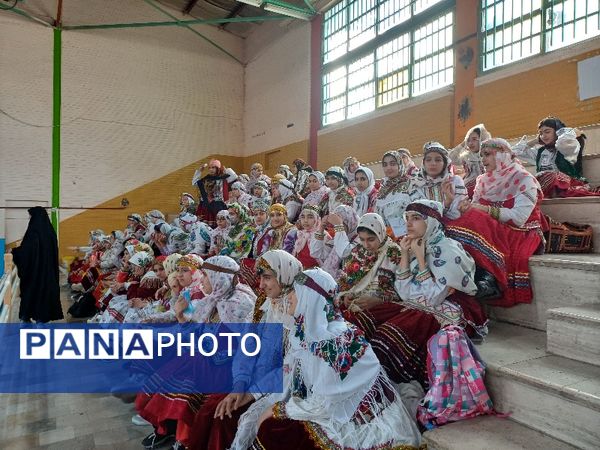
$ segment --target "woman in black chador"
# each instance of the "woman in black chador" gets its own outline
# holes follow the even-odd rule
[[[20,281],[21,300],[19,314],[21,321],[30,322],[32,318],[37,322],[46,322],[63,319],[63,314],[60,299],[57,237],[46,212],[43,207],[37,206],[29,209],[30,219],[27,230],[19,247],[13,249],[13,258],[18,270]]]

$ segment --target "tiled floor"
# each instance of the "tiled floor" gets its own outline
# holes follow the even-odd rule
[[[132,404],[126,404],[109,395],[85,394],[0,394],[0,450],[49,449],[66,450],[113,449],[117,450],[142,449],[141,440],[153,430],[150,426],[136,426],[131,423],[131,417],[135,412]],[[63,311],[66,312],[71,303],[67,291],[63,290],[62,294]],[[18,305],[14,305],[11,315],[16,316]]]

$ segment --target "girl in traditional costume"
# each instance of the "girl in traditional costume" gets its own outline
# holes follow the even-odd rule
[[[361,166],[354,171],[355,186],[354,186],[356,193],[353,203],[353,207],[359,217],[369,212],[374,212],[379,190],[376,186],[376,182],[372,170],[366,167]]]
[[[465,140],[449,152],[449,156],[454,166],[462,171],[464,184],[467,190],[468,197],[472,199],[477,177],[485,172],[480,156],[481,142],[491,138],[491,134],[487,130],[483,124],[478,124],[468,130],[465,136]]]
[[[297,236],[292,253],[302,264],[305,270],[306,269],[319,266],[320,264],[319,260],[312,256],[310,249],[310,243],[314,236],[315,232],[319,230],[321,220],[318,207],[308,205],[303,207],[299,219],[301,227],[297,232]]]
[[[411,181],[411,187],[413,191],[410,196],[414,199],[423,198],[437,201],[443,204],[444,208],[444,216],[450,219],[455,219],[460,216],[459,205],[462,201],[468,198],[466,189],[462,178],[451,173],[451,163],[446,149],[439,142],[427,142],[423,148],[423,167]]]
[[[337,206],[342,205],[352,206],[354,199],[354,192],[349,188],[346,176],[342,168],[338,166],[333,166],[328,169],[325,175],[326,184],[330,190],[326,197],[323,200],[320,206],[323,215],[326,215],[334,211]]]
[[[406,206],[411,202],[409,177],[406,173],[402,160],[402,155],[397,151],[388,151],[383,155],[382,162],[382,166],[385,177],[377,198],[376,205],[376,211],[383,219],[387,228],[387,233],[394,238],[400,238],[406,234],[406,226],[403,215]]]
[[[297,229],[293,224],[288,221],[287,210],[284,205],[276,203],[270,207],[269,212],[270,221],[269,240],[269,250],[281,249],[292,253],[297,235]]]
[[[254,230],[249,213],[248,208],[238,203],[233,203],[228,205],[229,216],[232,226],[229,232],[223,248],[219,254],[229,256],[237,261],[247,257],[250,253],[254,236]]]
[[[599,188],[591,189],[583,175],[583,154],[586,136],[577,129],[569,128],[559,119],[555,117],[547,117],[538,123],[538,136],[531,141],[527,141],[525,136],[512,150],[519,157],[536,165],[536,177],[540,184],[545,197],[549,198],[558,197],[569,197],[600,196]]]
[[[229,168],[225,168],[219,160],[211,160],[208,164],[204,164],[201,168],[196,170],[191,184],[198,187],[200,194],[199,204],[196,214],[201,220],[206,222],[209,226],[214,227],[216,214],[221,210],[227,209],[226,204],[229,198],[230,185],[236,180],[237,176],[233,170]]]
[[[461,218],[447,223],[447,235],[462,243],[464,247],[474,258],[478,268],[490,273],[498,284],[501,292],[499,298],[489,304],[508,307],[520,303],[531,303],[533,296],[529,273],[529,258],[535,253],[543,250],[543,237],[542,232],[546,225],[539,206],[543,197],[540,185],[534,176],[529,173],[514,156],[508,143],[504,139],[494,138],[483,142],[481,148],[482,161],[486,169],[486,173],[478,177],[472,202],[466,201],[461,204]]]
[[[284,392],[280,394],[269,394],[255,401],[241,417],[232,450],[245,450],[249,448],[276,449],[348,449],[367,450],[403,448],[416,450],[420,447],[421,437],[414,419],[407,411],[398,393],[393,388],[371,347],[360,330],[344,321],[335,302],[337,284],[331,276],[318,267],[304,272],[296,278],[288,312],[294,316],[294,324],[284,324],[288,329],[289,348],[284,357]]]
[[[320,171],[314,171],[309,174],[307,184],[309,192],[304,199],[303,206],[308,205],[312,205],[319,206],[329,191],[329,189],[325,184],[325,177]]]

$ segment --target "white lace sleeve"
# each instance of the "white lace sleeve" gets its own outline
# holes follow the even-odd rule
[[[540,146],[528,147],[528,141],[527,136],[523,136],[519,142],[514,146],[512,148],[513,153],[525,162],[535,165],[536,164],[537,150]]]

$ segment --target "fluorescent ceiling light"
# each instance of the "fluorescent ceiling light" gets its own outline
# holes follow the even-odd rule
[[[262,6],[263,2],[263,0],[237,0],[241,3],[247,4],[259,8]]]
[[[309,20],[312,16],[309,11],[303,12],[302,10],[298,10],[289,8],[268,2],[266,2],[264,8],[265,10],[287,16],[304,20]]]

